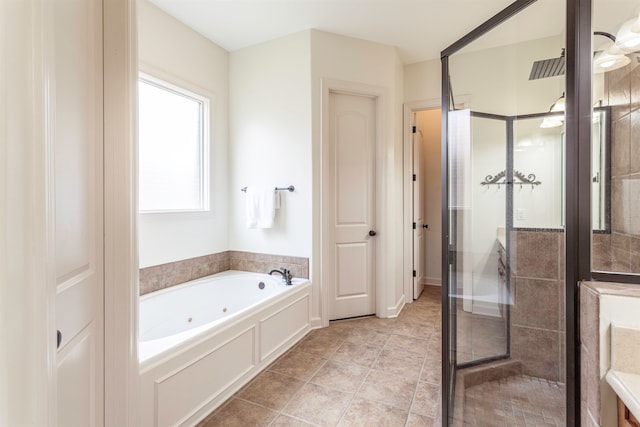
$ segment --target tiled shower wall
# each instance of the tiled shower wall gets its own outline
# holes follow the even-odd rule
[[[273,269],[288,268],[294,277],[303,278],[309,278],[309,262],[308,258],[295,257],[235,251],[225,251],[225,252],[198,257],[140,269],[140,295],[163,289],[213,274],[229,270],[236,270],[261,273],[267,273]]]
[[[511,252],[510,256],[511,276],[511,296],[512,300],[510,324],[511,357],[522,362],[523,374],[560,382],[565,382],[565,357],[564,348],[565,336],[564,313],[564,233],[561,229],[556,231],[540,230],[516,230],[511,232]]]
[[[624,68],[605,73],[605,96],[604,103],[612,107],[611,179],[611,234],[594,234],[594,268],[598,270],[630,273],[640,273],[640,66],[634,57],[631,64]]]

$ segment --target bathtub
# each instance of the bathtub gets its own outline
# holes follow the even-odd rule
[[[145,295],[140,298],[139,340],[138,344],[141,380],[141,417],[143,426],[195,425],[269,364],[303,337],[310,330],[311,302],[311,283],[305,279],[294,279],[292,286],[286,286],[279,276],[233,271],[228,271]]]

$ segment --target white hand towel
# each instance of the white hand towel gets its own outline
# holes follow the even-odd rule
[[[275,209],[275,188],[272,186],[249,186],[246,192],[246,216],[248,228],[272,228],[274,223]]]

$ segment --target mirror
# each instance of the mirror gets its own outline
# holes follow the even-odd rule
[[[565,223],[564,206],[564,129],[563,125],[552,127],[541,127],[543,121],[549,123],[549,117],[558,117],[551,115],[531,115],[524,118],[516,118],[514,124],[513,162],[514,174],[513,227],[519,229],[562,229]],[[593,114],[592,162],[592,227],[594,231],[610,231],[610,213],[611,207],[610,196],[610,152],[611,140],[609,107],[596,107]]]

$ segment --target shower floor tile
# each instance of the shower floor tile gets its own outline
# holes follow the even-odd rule
[[[507,426],[511,427],[524,426],[565,426],[565,411],[564,407],[565,389],[563,385],[543,379],[521,375],[507,377],[500,380],[483,383],[466,389],[464,395],[464,425],[489,427],[496,426]]]

